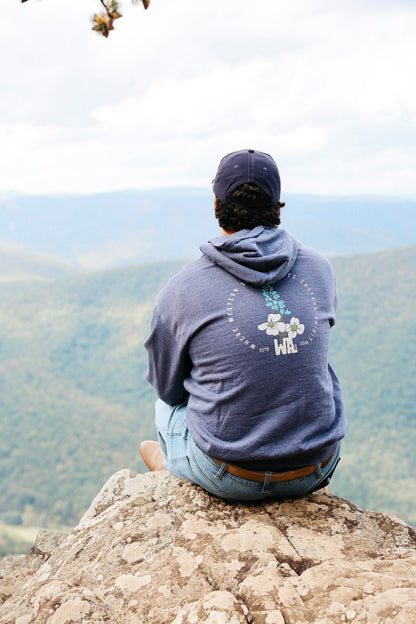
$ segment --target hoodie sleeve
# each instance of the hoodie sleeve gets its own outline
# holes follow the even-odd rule
[[[189,375],[190,365],[189,357],[185,347],[181,347],[168,329],[163,323],[156,312],[154,311],[151,326],[151,333],[144,345],[148,353],[148,369],[146,378],[154,388],[159,398],[166,403],[173,405],[181,402],[187,398],[188,394],[184,386],[184,380]]]

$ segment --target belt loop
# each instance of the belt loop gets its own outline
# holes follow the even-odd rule
[[[321,464],[317,464],[313,467],[315,468],[315,472],[316,476],[318,479],[321,478],[323,473],[322,472],[321,468]]]
[[[215,476],[215,478],[219,479],[220,480],[223,476],[227,469],[228,465],[227,463],[222,463],[222,464],[219,470]]]
[[[271,472],[266,472],[265,474],[265,478],[263,484],[262,493],[266,493],[269,491],[269,487],[272,474]]]

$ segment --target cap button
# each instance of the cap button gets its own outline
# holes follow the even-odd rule
[[[248,152],[250,153],[254,153],[255,150],[251,149],[249,149]]]

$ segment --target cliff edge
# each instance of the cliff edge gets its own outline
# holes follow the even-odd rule
[[[27,556],[5,557],[0,566],[0,624],[139,624],[248,624],[345,624],[349,622],[372,624],[412,624],[416,616],[416,531],[396,518],[359,509],[348,501],[332,495],[316,493],[300,499],[254,504],[230,504],[213,497],[197,487],[177,479],[165,471],[143,474],[122,470],[109,479],[75,529],[66,537],[44,535]]]

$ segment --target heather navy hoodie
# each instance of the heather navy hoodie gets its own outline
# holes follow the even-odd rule
[[[201,246],[202,257],[187,265],[162,288],[156,300],[149,337],[145,344],[149,363],[147,379],[154,387],[159,398],[172,405],[188,400],[187,423],[193,440],[201,450],[213,457],[256,469],[284,470],[323,461],[334,451],[336,443],[345,435],[346,425],[342,392],[337,378],[328,363],[329,329],[335,322],[336,294],[334,274],[329,261],[318,252],[299,243],[285,230],[260,226],[250,230],[242,230],[229,236],[220,236]]]

